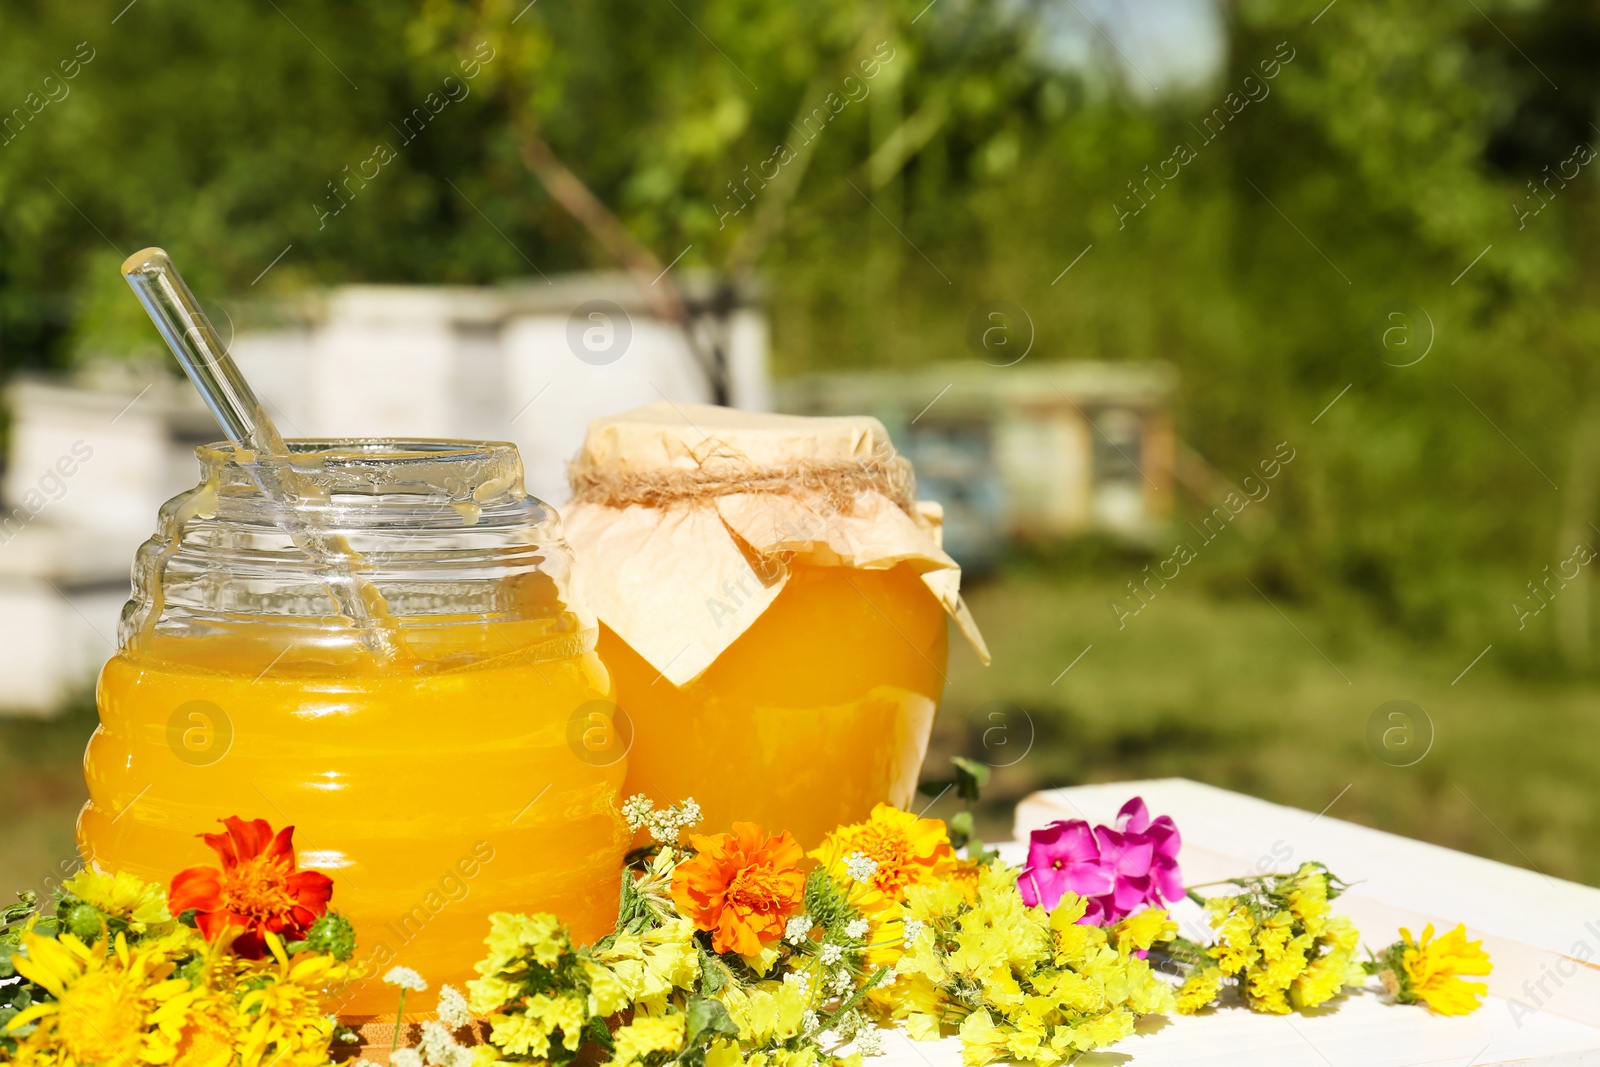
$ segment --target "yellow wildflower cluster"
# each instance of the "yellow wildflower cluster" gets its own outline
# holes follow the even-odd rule
[[[1088,902],[1068,892],[1053,912],[1026,907],[1016,889],[1017,870],[997,863],[980,871],[971,900],[959,885],[947,882],[907,889],[907,921],[915,935],[898,964],[896,981],[875,1002],[890,1018],[903,1020],[911,1038],[931,1041],[956,1026],[963,1041],[963,1062],[976,1066],[1007,1057],[1048,1067],[1130,1035],[1138,1016],[1172,1010],[1172,991],[1136,953],[1170,937],[1177,929],[1160,910],[1145,911],[1110,929],[1080,924]]]
[[[1293,875],[1245,879],[1241,884],[1245,893],[1206,900],[1208,918],[1217,935],[1214,945],[1196,952],[1196,966],[1177,994],[1176,1010],[1191,1015],[1215,1003],[1228,979],[1234,980],[1245,1004],[1255,1011],[1280,1014],[1319,1005],[1339,994],[1345,987],[1363,983],[1366,970],[1353,958],[1360,934],[1346,916],[1331,914],[1330,903],[1344,886],[1320,864],[1306,863]]]
[[[167,911],[161,888],[124,874],[108,875],[86,870],[67,882],[55,917],[32,916],[14,939],[17,950],[8,957],[30,1003],[10,1015],[0,1042],[0,1063],[22,1067],[72,1067],[93,1064],[262,1067],[267,1064],[308,1067],[327,1063],[334,1025],[321,1004],[328,990],[352,978],[352,967],[330,956],[302,950],[290,956],[280,938],[266,934],[270,958],[246,961],[230,953],[227,938],[209,945],[195,929],[177,923]],[[87,938],[63,928],[98,928],[98,936]]]
[[[492,916],[487,957],[476,966],[482,977],[468,983],[471,1007],[491,1022],[490,1045],[479,1049],[474,1063],[483,1067],[498,1060],[564,1063],[572,1059],[584,1042],[592,1040],[609,1049],[614,1067],[640,1067],[683,1057],[687,1051],[702,1053],[706,1067],[815,1067],[824,1061],[815,1042],[797,1041],[805,1031],[810,1000],[800,984],[730,978],[729,962],[712,957],[711,964],[725,977],[709,992],[692,921],[673,917],[639,931],[615,933],[593,949],[572,945],[565,929],[550,915],[521,916],[502,913]],[[609,1034],[606,1019],[631,1010],[632,1018]]]
[[[1051,1067],[1131,1034],[1138,1016],[1172,1010],[1172,987],[1155,974],[1141,954],[1176,932],[1163,911],[1145,911],[1110,929],[1082,924],[1088,902],[1071,895],[1052,913],[1028,907],[1016,888],[1017,870],[960,859],[953,854],[943,824],[881,805],[863,822],[837,828],[811,856],[818,865],[806,875],[802,894],[769,895],[784,908],[748,921],[760,951],[742,953],[716,942],[726,926],[713,890],[767,876],[788,878],[788,844],[747,826],[738,838],[691,838],[699,854],[667,840],[625,880],[617,930],[592,948],[574,946],[554,916],[494,915],[478,979],[468,984],[473,1010],[488,1017],[491,1047],[477,1052],[474,1067],[500,1060],[566,1065],[592,1042],[622,1067],[663,1067],[669,1062],[713,1067],[851,1067],[881,1048],[880,1026],[900,1023],[918,1040],[959,1032],[971,1066],[1006,1057]],[[687,893],[675,892],[686,869],[694,873]]]
[[[1487,983],[1466,981],[1461,976],[1487,976],[1491,970],[1491,962],[1480,941],[1468,941],[1462,924],[1436,940],[1430,923],[1416,939],[1409,930],[1401,929],[1401,939],[1375,955],[1367,970],[1378,975],[1396,1002],[1404,1004],[1422,1003],[1441,1015],[1466,1015],[1480,1007],[1487,990]]]
[[[737,1033],[713,1042],[707,1052],[706,1067],[798,1067],[814,1067],[824,1060],[816,1041],[795,1041],[806,1032],[806,1014],[811,1000],[799,984],[766,981],[750,986],[730,985],[718,991],[718,1000],[726,1006]]]

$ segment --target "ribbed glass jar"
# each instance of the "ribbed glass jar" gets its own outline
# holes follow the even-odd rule
[[[230,445],[199,448],[201,483],[162,507],[157,532],[138,552],[116,653],[105,666],[97,690],[100,724],[85,755],[90,797],[77,826],[83,855],[98,866],[164,882],[181,868],[219,863],[198,837],[229,815],[294,826],[299,863],[333,877],[332,907],[351,919],[374,976],[399,963],[422,972],[431,990],[406,1004],[426,1012],[441,982],[465,983],[494,910],[551,911],[565,919],[578,940],[592,940],[612,928],[621,857],[628,837],[617,810],[626,763],[593,727],[615,699],[612,681],[595,652],[597,623],[571,596],[571,557],[554,511],[524,491],[520,458],[510,444],[455,441],[290,441],[303,496],[298,511],[359,556],[358,591],[389,617],[397,655],[376,655],[339,611],[329,585],[339,577],[298,547],[283,513],[260,493]],[[339,1012],[359,1016],[393,1009],[393,990],[373,979],[344,993]]]

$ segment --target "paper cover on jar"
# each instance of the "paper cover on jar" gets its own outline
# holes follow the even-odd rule
[[[910,462],[897,454],[882,423],[871,417],[810,417],[744,412],[720,407],[662,402],[594,421],[569,471],[574,497],[564,514],[565,533],[577,552],[584,598],[600,619],[675,686],[687,685],[705,671],[771,604],[788,580],[787,560],[870,571],[904,564],[916,570],[985,664],[990,653],[959,594],[960,568],[941,548],[942,509],[936,503],[916,501]]]

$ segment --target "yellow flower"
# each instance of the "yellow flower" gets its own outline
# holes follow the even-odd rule
[[[1324,871],[1312,864],[1302,866],[1290,884],[1288,894],[1290,910],[1294,916],[1304,922],[1308,931],[1315,936],[1321,934],[1328,912],[1328,876]]]
[[[740,1040],[748,1046],[758,1047],[788,1040],[799,1033],[809,1001],[797,984],[768,982],[742,988],[736,985],[726,986],[718,995],[728,1010],[731,1018],[740,1030]]]
[[[1260,950],[1262,959],[1269,964],[1282,959],[1289,951],[1290,942],[1294,937],[1293,918],[1287,911],[1280,911],[1262,920],[1256,931],[1256,943]]]
[[[167,908],[165,888],[158,884],[145,882],[126,872],[118,872],[113,876],[85,867],[61,885],[64,891],[111,917],[126,921],[134,934],[143,934],[148,927],[171,921],[172,917]]]
[[[1080,966],[1097,957],[1107,943],[1108,936],[1103,927],[1078,923],[1087,910],[1087,901],[1068,891],[1049,917],[1054,943],[1054,961],[1057,965]]]
[[[624,934],[617,937],[611,947],[598,953],[596,957],[616,975],[629,998],[648,1014],[661,1014],[671,993],[676,989],[689,990],[700,977],[699,956],[693,939],[694,927],[692,920],[680,917],[640,934]]]
[[[589,986],[587,1009],[590,1015],[606,1017],[622,1011],[633,1003],[624,983],[616,974],[600,963],[585,959],[582,963],[582,968],[588,980]]]
[[[1136,952],[1173,932],[1162,912],[1134,917],[1114,931],[1078,923],[1085,913],[1085,902],[1069,892],[1049,915],[1024,905],[1015,885],[1016,870],[998,862],[981,871],[971,898],[948,886],[913,886],[907,892],[907,912],[930,930],[916,939],[895,967],[898,977],[885,996],[889,1016],[903,1020],[906,1033],[915,1040],[933,1040],[951,1025],[959,1026],[965,1064],[975,1067],[1002,1059],[1052,1067],[1129,1035],[1138,1016],[1173,1011],[1173,991]]]
[[[213,1009],[195,1012],[183,1030],[182,1036],[177,1045],[177,1056],[171,1067],[228,1067],[235,1055],[233,1013],[225,1014]]]
[[[1005,1055],[1007,1051],[1007,1035],[1004,1030],[995,1026],[988,1009],[980,1009],[970,1014],[961,1024],[959,1030],[963,1045],[962,1060],[967,1067],[981,1067]]]
[[[1335,950],[1312,961],[1300,976],[1293,981],[1289,990],[1290,1001],[1297,1010],[1319,1005],[1341,993],[1351,974],[1351,960],[1348,953]]]
[[[1176,1011],[1181,1014],[1192,1015],[1212,1005],[1218,998],[1224,976],[1220,969],[1213,966],[1200,965],[1188,976],[1178,991],[1176,997]]]
[[[187,980],[170,977],[174,968],[165,941],[130,946],[122,933],[110,945],[103,939],[90,946],[68,933],[55,940],[28,931],[22,938],[23,953],[11,958],[17,973],[46,989],[55,999],[26,1008],[10,1020],[6,1030],[14,1032],[32,1022],[38,1026],[21,1039],[11,1061],[18,1064],[104,1064],[113,1067],[134,1063],[157,1064],[172,1061],[184,1008],[194,997]]]
[[[1154,908],[1148,908],[1123,920],[1114,927],[1114,935],[1120,948],[1125,943],[1140,950],[1149,950],[1154,943],[1169,940],[1177,933],[1178,925],[1170,920],[1166,911]]]
[[[1346,953],[1353,952],[1360,940],[1359,931],[1346,915],[1337,915],[1329,919],[1321,935],[1321,940],[1330,945],[1336,950]]]
[[[1239,974],[1255,963],[1262,953],[1255,942],[1255,921],[1248,907],[1239,906],[1225,912],[1212,911],[1211,923],[1218,931],[1218,942],[1209,952],[1216,959],[1224,973],[1231,975]]]
[[[931,884],[952,872],[958,865],[942,820],[925,819],[882,803],[875,806],[867,822],[840,826],[826,837],[820,847],[809,854],[843,884],[849,884],[845,871],[845,858],[859,852],[877,865],[859,904],[862,911],[869,914],[904,900],[909,886]]]
[[[1112,1044],[1132,1034],[1134,1029],[1134,1016],[1126,1010],[1119,1008],[1091,1018],[1074,1028],[1074,1047],[1086,1051]]]
[[[1050,1030],[1040,1018],[1030,1014],[1024,1014],[1014,1020],[1015,1029],[1006,1036],[1006,1051],[1015,1059],[1029,1061],[1042,1067],[1050,1067],[1064,1059],[1063,1053],[1049,1044]]]
[[[643,1060],[647,1055],[657,1052],[676,1052],[682,1047],[685,1036],[685,1020],[682,1014],[640,1017],[615,1032],[615,1051],[611,1060],[612,1067],[628,1067]]]
[[[1246,985],[1245,996],[1246,1004],[1254,1011],[1273,1014],[1290,1014],[1293,1009],[1284,990],[1268,985],[1257,986],[1253,980]]]
[[[728,1039],[717,1039],[712,1042],[706,1052],[704,1067],[743,1067],[745,1061],[738,1043]]]
[[[351,976],[351,967],[326,954],[300,953],[288,958],[282,940],[269,931],[263,935],[271,957],[258,961],[238,961],[234,975],[240,1032],[235,1043],[242,1067],[281,1065],[288,1067],[315,1067],[326,1062],[334,1023],[321,1007],[325,991]]]
[[[576,997],[538,994],[526,998],[518,1011],[507,1013],[496,1013],[490,1017],[492,1042],[507,1054],[535,1059],[548,1059],[550,1050],[550,1039],[559,1028],[562,1036],[562,1046],[569,1051],[576,1051],[581,1044],[583,1028],[588,1020],[584,1002]]]
[[[1414,940],[1409,930],[1400,930],[1403,944],[1402,966],[1406,976],[1405,989],[1409,995],[1442,1015],[1466,1015],[1481,1006],[1481,998],[1488,991],[1485,983],[1464,981],[1460,975],[1484,976],[1491,972],[1490,958],[1481,948],[1482,941],[1468,941],[1463,924],[1434,941],[1433,925],[1429,924],[1424,930],[1420,939]]]
[[[542,966],[553,967],[570,945],[564,929],[554,915],[541,913],[531,916],[499,912],[490,916],[491,930],[485,941],[490,950],[489,956],[475,966],[479,974],[488,975],[500,971],[525,956],[530,956]]]

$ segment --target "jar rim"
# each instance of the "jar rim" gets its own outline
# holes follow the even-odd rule
[[[524,499],[523,470],[519,450],[510,442],[461,439],[352,437],[348,438],[295,438],[284,441],[290,453],[288,465],[305,484],[333,493],[379,494],[388,491],[436,493],[453,500],[473,499],[482,505],[497,500]],[[228,441],[200,444],[194,449],[202,470],[202,481],[224,486],[253,486],[249,453]]]
[[[305,458],[347,456],[353,460],[401,463],[422,461],[518,459],[517,447],[511,442],[447,438],[318,437],[314,438],[287,438],[284,442],[294,460]],[[204,464],[238,464],[237,456],[241,449],[231,441],[221,440],[195,446],[196,457]]]

